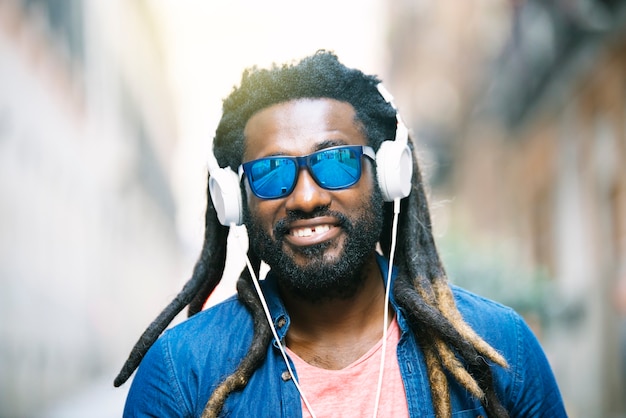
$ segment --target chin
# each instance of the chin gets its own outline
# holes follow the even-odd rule
[[[326,242],[305,247],[297,247],[287,246],[283,250],[286,256],[290,258],[294,264],[303,268],[315,264],[319,265],[320,264],[332,265],[338,263],[342,257],[346,257],[343,245],[338,243]]]

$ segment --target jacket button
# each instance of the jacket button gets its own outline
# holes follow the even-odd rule
[[[286,325],[286,319],[283,317],[281,317],[277,322],[278,327],[281,328]]]
[[[291,375],[289,371],[284,371],[281,375],[282,380],[285,381],[289,381],[291,379]]]

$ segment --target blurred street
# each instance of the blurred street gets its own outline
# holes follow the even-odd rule
[[[302,3],[285,0],[216,2],[151,0],[0,0],[0,409],[0,418],[120,417],[130,383],[115,389],[112,382],[138,337],[188,280],[202,245],[209,150],[223,101],[247,67],[295,60],[320,49],[334,50],[344,63],[380,76],[394,96],[412,133],[428,186],[437,244],[451,282],[515,308],[529,322],[547,352],[571,418],[626,416],[626,2],[615,0],[516,1],[504,0],[372,0]],[[243,265],[240,248],[229,242],[226,276],[207,304],[214,304],[234,293],[234,282]],[[182,311],[174,323],[186,319]]]

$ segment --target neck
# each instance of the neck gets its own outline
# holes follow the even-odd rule
[[[384,317],[384,284],[374,253],[363,266],[362,273],[363,282],[354,295],[347,298],[336,298],[313,302],[304,300],[283,292],[283,298],[291,319],[291,325],[286,337],[287,346],[304,360],[313,365],[329,369],[341,369],[358,359],[382,338],[382,324]]]

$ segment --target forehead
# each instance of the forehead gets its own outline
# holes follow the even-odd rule
[[[256,113],[248,121],[244,130],[244,162],[270,155],[303,155],[325,147],[337,145],[366,145],[366,140],[361,126],[356,117],[356,113],[352,105],[348,103],[326,98],[301,99],[275,104]]]

